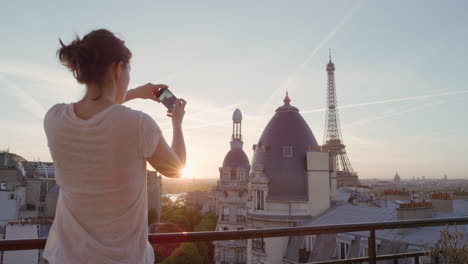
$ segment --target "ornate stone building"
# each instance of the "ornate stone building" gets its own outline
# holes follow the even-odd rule
[[[250,166],[249,160],[242,148],[243,144],[241,131],[242,115],[239,109],[235,109],[233,116],[233,126],[232,139],[230,143],[231,149],[226,155],[222,165],[219,169],[220,179],[214,189],[216,197],[218,220],[217,231],[240,230],[246,229],[246,222],[245,213],[248,194],[248,186]],[[246,263],[246,240],[233,240],[231,241],[220,241],[214,242],[215,246],[215,262],[222,264],[242,264]]]
[[[255,146],[249,185],[249,199],[246,216],[249,229],[258,229],[292,227],[297,224],[321,213],[330,207],[330,200],[336,190],[336,173],[334,167],[335,162],[330,159],[330,154],[320,148],[310,128],[300,114],[298,109],[290,104],[290,96],[286,95],[283,106],[278,107],[275,114],[264,130],[258,142]],[[282,263],[288,244],[289,237],[279,237],[281,238],[249,239],[247,248],[248,263]]]

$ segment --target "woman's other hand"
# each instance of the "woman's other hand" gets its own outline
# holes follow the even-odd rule
[[[168,88],[168,86],[164,84],[157,84],[147,83],[147,84],[137,87],[128,91],[126,97],[126,101],[138,98],[143,99],[150,99],[155,101],[159,103],[160,101],[155,95],[160,89],[164,88]]]
[[[184,99],[179,98],[179,99],[176,100],[175,105],[172,111],[168,111],[167,116],[171,117],[172,119],[173,126],[181,126],[185,112],[185,107],[187,103]]]

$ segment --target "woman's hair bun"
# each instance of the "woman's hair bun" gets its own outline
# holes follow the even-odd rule
[[[108,67],[113,63],[122,61],[126,65],[129,61],[132,55],[129,49],[124,45],[124,41],[118,38],[111,32],[105,29],[98,29],[90,32],[81,39],[79,36],[67,45],[63,43],[60,38],[59,40],[61,47],[56,51],[60,62],[72,71],[73,75],[79,83],[85,84],[92,83],[101,85]]]
[[[65,45],[60,38],[59,41],[62,47],[57,51],[60,62],[72,71],[73,75],[79,83],[88,83],[93,80],[88,72],[92,66],[95,62],[97,56],[96,51],[82,43],[81,39],[77,36],[69,45]]]

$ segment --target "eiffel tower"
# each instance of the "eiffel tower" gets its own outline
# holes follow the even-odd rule
[[[358,183],[358,176],[356,172],[354,172],[346,152],[345,146],[342,139],[337,103],[334,72],[335,72],[335,66],[331,59],[331,50],[329,53],[329,62],[326,68],[328,74],[327,91],[327,106],[325,127],[323,147],[325,150],[329,151],[332,157],[336,157],[337,187],[344,186],[356,186]]]

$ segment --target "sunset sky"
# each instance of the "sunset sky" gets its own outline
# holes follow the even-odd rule
[[[188,174],[194,177],[218,177],[218,168],[229,148],[233,111],[237,106],[243,113],[244,150],[251,159],[253,146],[288,90],[292,105],[298,107],[320,143],[323,139],[326,93],[326,67],[329,47],[336,67],[336,82],[342,133],[352,165],[361,178],[390,178],[398,171],[402,178],[420,177],[439,178],[446,174],[451,178],[468,178],[468,51],[466,47],[468,42],[468,1],[344,1],[146,1],[138,3],[131,1],[9,1],[3,4],[0,19],[0,149],[7,148],[29,160],[51,161],[42,124],[44,114],[53,105],[60,102],[74,102],[80,100],[85,90],[57,60],[58,37],[68,44],[77,33],[80,37],[94,29],[106,28],[118,34],[133,52],[130,88],[149,82],[168,84],[174,93],[188,101],[184,125],[188,156]],[[144,111],[154,117],[169,142],[172,134],[170,121],[165,115],[165,106],[150,101],[136,100],[125,104],[129,107]]]

